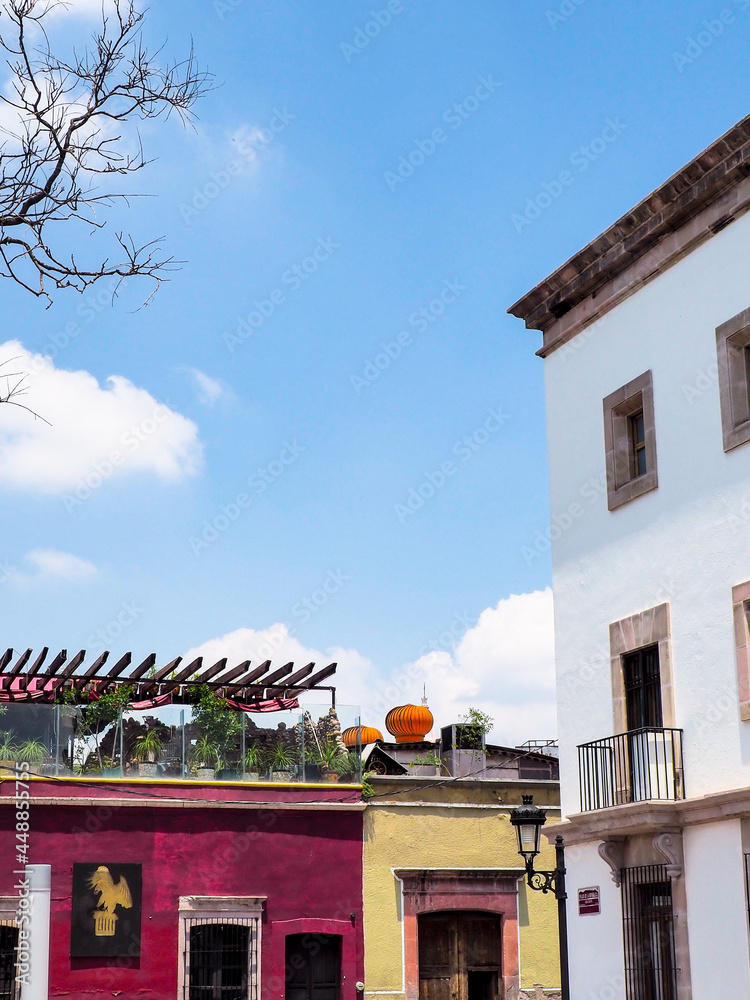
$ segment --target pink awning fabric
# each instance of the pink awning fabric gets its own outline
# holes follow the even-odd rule
[[[37,690],[33,680],[30,684],[31,690],[22,689],[14,682],[9,690],[0,689],[0,704],[46,701],[50,704],[56,685],[48,683]],[[248,713],[266,713],[293,710],[299,708],[298,698],[275,698],[248,704],[226,699],[226,704],[231,708]],[[128,704],[128,710],[143,711],[173,704],[173,692]],[[96,689],[92,688],[88,695],[93,702],[98,696]]]
[[[299,703],[297,698],[276,698],[250,704],[239,703],[226,698],[226,703],[231,707],[249,713],[263,713],[293,710],[299,708]]]

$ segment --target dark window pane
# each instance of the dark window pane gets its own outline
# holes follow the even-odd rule
[[[205,924],[190,927],[190,975],[189,1000],[247,1000],[248,985],[247,974],[249,959],[249,929],[246,925],[234,924]]]
[[[663,724],[662,719],[661,690],[658,644],[650,647],[627,654],[623,659],[623,667],[626,697],[627,717],[627,727],[629,731],[645,728],[661,728]]]
[[[642,412],[633,418],[635,440],[636,444],[645,443],[645,436],[644,417]]]
[[[16,1000],[15,981],[15,974],[16,964],[15,959],[18,940],[18,928],[9,926],[0,926],[0,1000]]]

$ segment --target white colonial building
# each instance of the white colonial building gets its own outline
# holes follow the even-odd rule
[[[514,305],[509,311],[543,334],[548,418],[563,826],[566,847],[572,1000],[747,1000],[750,996],[747,877],[750,841],[750,123],[745,119]]]

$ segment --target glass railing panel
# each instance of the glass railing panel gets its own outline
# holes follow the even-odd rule
[[[359,725],[360,709],[354,706],[338,706],[333,713],[328,705],[310,704],[291,710],[265,713],[249,713],[226,707],[220,699],[209,699],[198,705],[166,705],[138,710],[122,708],[105,700],[79,705],[39,705],[24,703],[0,705],[0,773],[12,773],[18,761],[26,761],[32,773],[61,777],[147,779],[198,781],[336,782],[359,783],[361,779],[360,746],[344,747],[342,732]]]

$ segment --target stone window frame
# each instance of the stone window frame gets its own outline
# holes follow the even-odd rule
[[[727,452],[750,440],[750,377],[747,352],[750,347],[750,309],[746,309],[716,328],[718,376],[724,452]]]
[[[178,998],[187,995],[187,986],[185,972],[185,957],[188,946],[188,926],[192,920],[221,923],[230,920],[244,920],[251,921],[255,943],[249,948],[248,991],[248,1000],[259,1000],[261,993],[261,955],[263,907],[268,897],[263,896],[196,896],[180,896],[178,908],[179,925],[178,934]]]
[[[674,683],[671,650],[670,610],[668,602],[609,624],[614,736],[627,732],[627,712],[623,663],[625,655],[649,646],[658,645],[662,710],[662,727],[675,729]]]
[[[750,581],[732,587],[732,594],[734,637],[738,687],[740,720],[745,721],[750,721]]]
[[[608,510],[611,511],[658,487],[658,478],[652,371],[648,370],[607,396],[603,401],[604,427]],[[632,448],[629,417],[643,410],[645,436],[647,472],[641,476],[634,476],[632,468]]]

